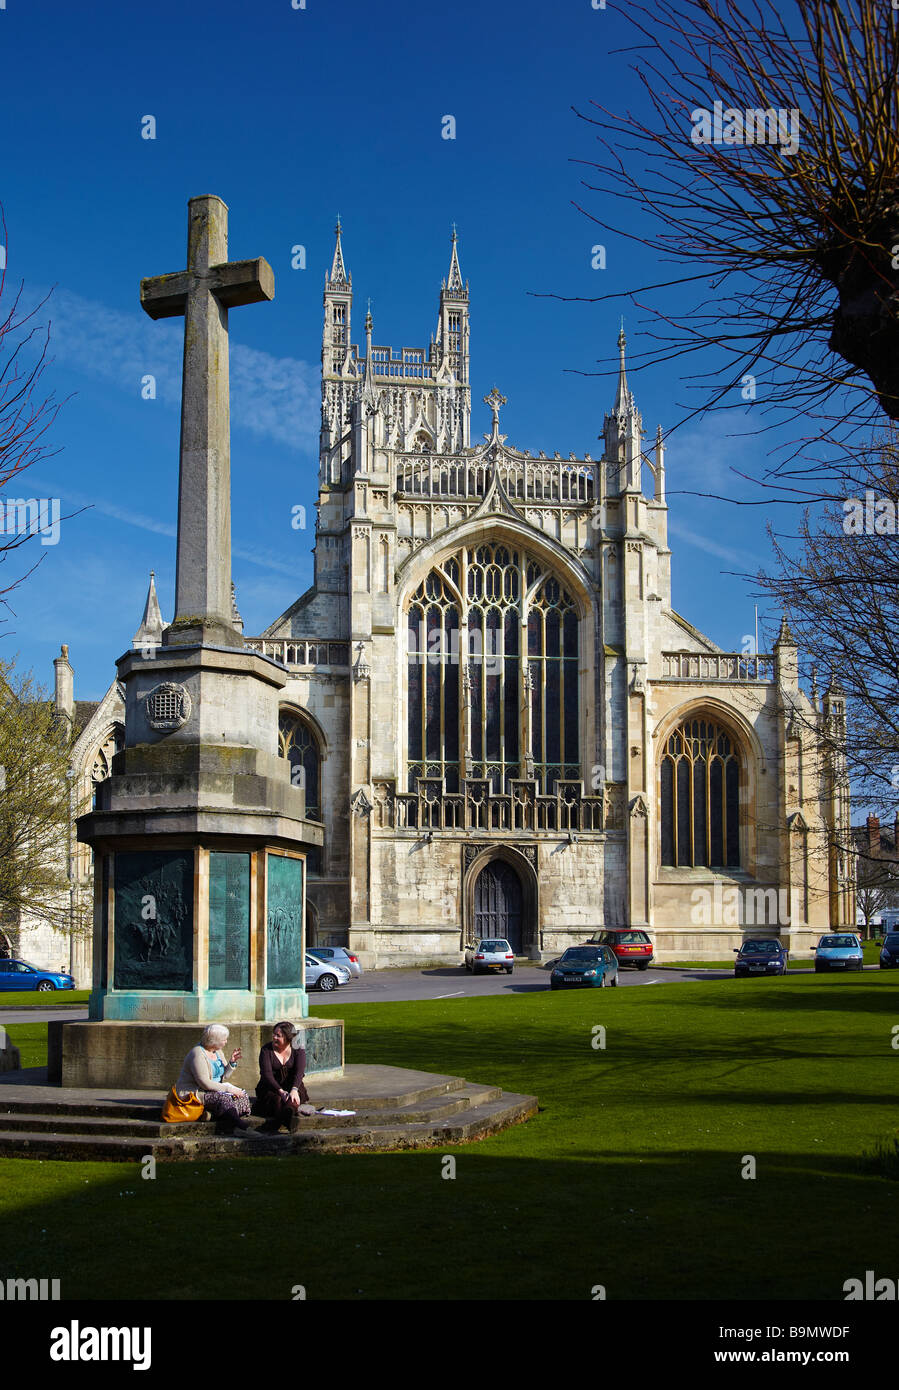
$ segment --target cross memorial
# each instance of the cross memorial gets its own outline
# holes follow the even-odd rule
[[[227,206],[217,195],[206,195],[190,198],[187,270],[141,280],[141,305],[152,319],[180,316],[185,318],[181,424],[175,618],[162,639],[165,645],[205,644],[242,647],[243,639],[233,626],[231,590],[230,420],[228,309],[274,298],[274,273],[265,258],[227,262]]]

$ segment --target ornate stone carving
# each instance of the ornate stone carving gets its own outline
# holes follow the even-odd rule
[[[191,697],[183,685],[172,682],[163,682],[150,691],[146,698],[145,705],[149,725],[156,731],[172,731],[182,727],[190,718],[192,707]]]
[[[503,847],[503,842],[463,844],[463,869],[467,872],[474,860],[485,851],[492,851]],[[536,872],[538,863],[537,856],[537,846],[533,844],[506,843],[504,847],[513,849],[527,859]]]

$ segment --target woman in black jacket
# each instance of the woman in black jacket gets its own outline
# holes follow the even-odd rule
[[[261,1048],[259,1056],[260,1080],[256,1087],[256,1114],[267,1116],[267,1123],[263,1127],[266,1131],[275,1132],[283,1126],[289,1127],[291,1121],[297,1114],[301,1105],[310,1103],[303,1079],[305,1073],[306,1055],[305,1049],[291,1046],[298,1030],[289,1022],[281,1022],[274,1026],[272,1040]]]

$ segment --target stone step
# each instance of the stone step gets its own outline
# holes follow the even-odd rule
[[[360,1101],[357,1107],[341,1104],[329,1108],[354,1109],[355,1115],[337,1116],[315,1115],[303,1118],[300,1123],[300,1131],[310,1126],[316,1129],[331,1128],[343,1128],[357,1126],[363,1121],[377,1127],[398,1123],[423,1123],[440,1120],[467,1110],[474,1105],[481,1105],[502,1095],[501,1088],[464,1082],[460,1087],[442,1098],[436,1097],[429,1101],[415,1100],[408,1104],[381,1108],[373,1107],[366,1101]]]
[[[307,1075],[306,1082],[312,1103],[319,1106],[360,1111],[389,1110],[404,1110],[419,1103],[460,1092],[468,1085],[463,1077],[415,1072],[407,1069],[348,1066],[346,1076],[319,1081]],[[0,1123],[5,1114],[68,1115],[122,1120],[158,1120],[164,1096],[157,1090],[138,1095],[123,1092],[104,1097],[83,1089],[20,1086],[0,1088]],[[376,1089],[365,1086],[364,1076],[378,1072],[389,1074],[388,1080]]]
[[[74,1104],[57,1106],[33,1102],[21,1106],[9,1101],[0,1110],[0,1125],[6,1131],[19,1130],[32,1133],[46,1133],[144,1137],[194,1137],[204,1135],[211,1120],[174,1125],[161,1122],[159,1101],[150,1106],[139,1106],[140,1118],[126,1118],[120,1107],[113,1118],[92,1113],[97,1107]],[[302,1118],[300,1127],[340,1128],[359,1124],[362,1117],[369,1123],[378,1126],[393,1123],[437,1121],[500,1096],[501,1088],[468,1084],[452,1092],[425,1102],[417,1100],[408,1105],[388,1109],[363,1106],[351,1116],[316,1115]],[[261,1125],[263,1120],[253,1116],[254,1127]]]
[[[305,1124],[295,1133],[249,1138],[216,1134],[214,1125],[189,1127],[201,1133],[184,1134],[185,1126],[157,1126],[170,1133],[116,1134],[78,1131],[76,1126],[57,1127],[56,1132],[6,1126],[6,1117],[0,1117],[0,1156],[138,1162],[147,1157],[186,1161],[219,1157],[283,1155],[322,1152],[354,1152],[428,1147],[482,1138],[506,1126],[527,1119],[538,1111],[535,1097],[496,1092],[496,1088],[471,1086],[467,1106],[448,1118],[382,1123],[369,1113],[361,1124],[359,1117],[345,1117],[347,1125]]]
[[[216,1135],[212,1126],[208,1127],[212,1131],[208,1138],[175,1136],[167,1138],[48,1133],[0,1129],[0,1156],[6,1157],[103,1161],[130,1161],[138,1163],[145,1157],[176,1160],[236,1156],[243,1150],[270,1155],[291,1152],[291,1135],[278,1135],[247,1139]]]
[[[357,1123],[336,1132],[318,1128],[298,1131],[293,1137],[296,1152],[359,1152],[371,1150],[429,1147],[483,1138],[510,1125],[524,1121],[537,1113],[538,1103],[535,1097],[501,1092],[499,1096],[472,1106],[456,1117],[438,1122],[425,1122],[381,1126]]]

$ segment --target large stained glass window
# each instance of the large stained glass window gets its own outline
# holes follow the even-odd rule
[[[551,793],[558,780],[581,778],[579,739],[579,614],[573,598],[554,575],[523,552],[500,542],[465,548],[431,571],[411,596],[407,618],[408,682],[408,783],[411,790],[421,776],[442,779],[448,792],[458,791],[460,776],[488,779],[496,792],[505,791],[511,779],[535,776],[544,795]]]
[[[740,866],[739,819],[740,758],[732,735],[708,718],[694,718],[686,721],[667,738],[660,769],[661,809],[661,863],[667,866],[723,868]]]

